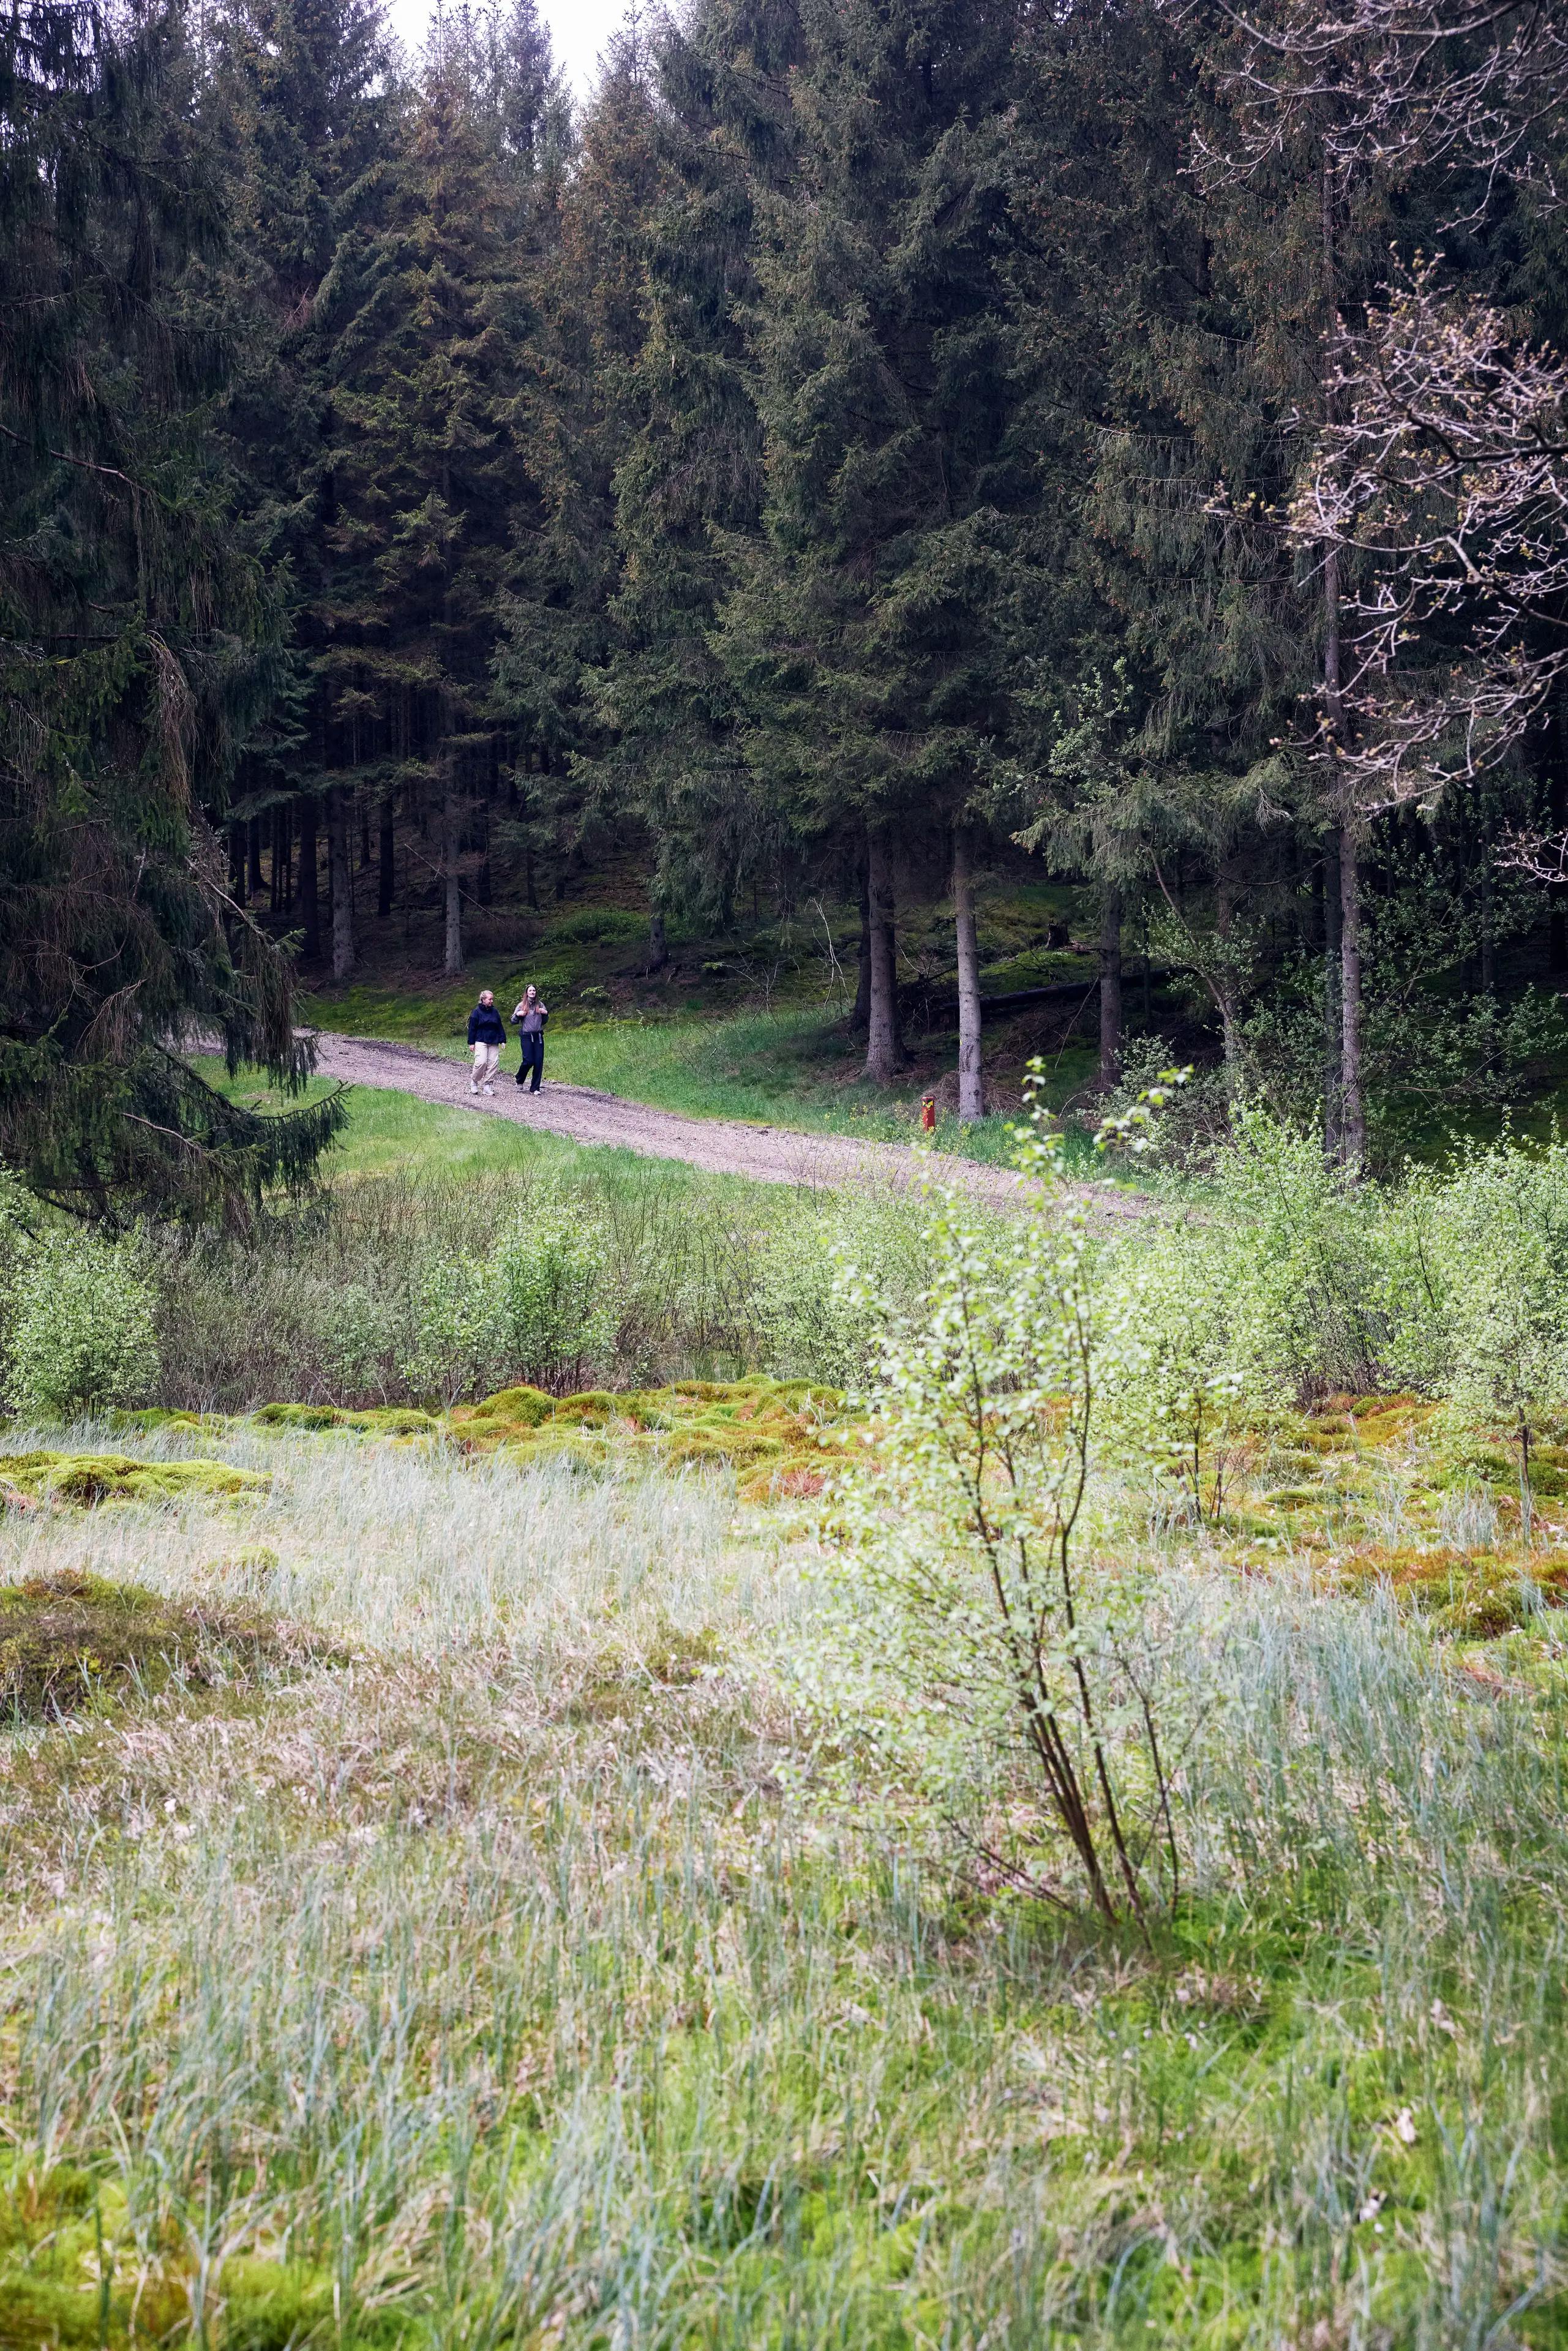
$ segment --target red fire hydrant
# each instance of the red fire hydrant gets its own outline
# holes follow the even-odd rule
[[[923,1132],[934,1133],[936,1122],[936,1098],[932,1092],[923,1096],[921,1105],[921,1122]]]

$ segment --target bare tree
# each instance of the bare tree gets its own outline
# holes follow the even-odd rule
[[[1334,379],[1335,413],[1318,429],[1313,454],[1289,514],[1291,534],[1351,571],[1358,584],[1346,610],[1352,665],[1342,696],[1354,722],[1333,747],[1349,792],[1364,814],[1433,797],[1454,777],[1469,780],[1500,762],[1540,719],[1568,664],[1568,362],[1551,347],[1521,344],[1503,313],[1442,289],[1438,258],[1412,269],[1354,335],[1340,328]]]
[[[1560,202],[1551,152],[1568,88],[1568,8],[1563,0],[1346,0],[1329,7],[1320,0],[1286,0],[1252,11],[1219,0],[1218,14],[1233,42],[1221,85],[1248,124],[1243,141],[1199,144],[1199,165],[1218,179],[1228,177],[1243,154],[1249,169],[1282,152],[1304,116],[1313,118],[1327,152],[1343,165],[1375,167],[1389,177],[1449,161],[1479,176],[1487,192],[1497,176],[1531,183],[1539,199]]]

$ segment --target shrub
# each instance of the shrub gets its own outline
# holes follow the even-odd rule
[[[1176,1853],[1154,1702],[1153,1611],[1141,1583],[1076,1556],[1075,1533],[1086,1500],[1100,1383],[1127,1340],[1117,1304],[1097,1294],[1082,1215],[1054,1210],[986,1226],[956,1196],[943,1196],[919,1222],[933,1276],[919,1313],[883,1338],[869,1404],[875,1444],[836,1498],[845,1539],[826,1570],[828,1604],[797,1672],[810,1700],[867,1764],[915,1789],[989,1879],[1071,1907],[1059,1856],[1071,1854],[1093,1908],[1107,1920],[1130,1912],[1141,1922],[1175,1888]],[[862,1314],[876,1317],[880,1303],[867,1284],[847,1272],[842,1282]]]
[[[1527,1544],[1531,1533],[1531,1447],[1542,1417],[1568,1402],[1568,1149],[1559,1142],[1537,1158],[1505,1144],[1472,1155],[1437,1194],[1432,1222],[1431,1259],[1441,1270],[1441,1310],[1448,1358],[1446,1390],[1460,1408],[1509,1427],[1518,1447],[1522,1526]]]
[[[871,1375],[883,1331],[904,1324],[922,1302],[930,1276],[931,1239],[926,1219],[907,1195],[872,1196],[834,1195],[802,1205],[762,1242],[757,1252],[755,1314],[762,1367],[779,1378],[802,1378],[839,1389],[855,1386]],[[852,1281],[839,1278],[846,1266],[855,1269]]]
[[[1113,1284],[1119,1282],[1127,1324],[1126,1343],[1107,1370],[1105,1430],[1112,1442],[1152,1465],[1156,1483],[1175,1488],[1182,1515],[1194,1521],[1220,1517],[1236,1439],[1243,1427],[1257,1419],[1258,1397],[1249,1395],[1247,1305],[1242,1251],[1234,1238],[1168,1224],[1112,1256],[1104,1270]]]
[[[560,1196],[548,1196],[524,1211],[503,1237],[492,1260],[491,1278],[513,1384],[519,1380],[548,1389],[577,1389],[590,1384],[591,1372],[610,1363],[621,1315],[604,1241],[595,1224]]]
[[[15,1411],[63,1419],[81,1411],[144,1402],[156,1392],[160,1371],[154,1292],[141,1252],[130,1241],[114,1242],[89,1230],[47,1234],[26,1249],[14,1281],[6,1368],[6,1395]]]

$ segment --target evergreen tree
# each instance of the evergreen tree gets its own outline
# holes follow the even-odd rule
[[[614,748],[602,685],[616,638],[611,614],[623,564],[617,535],[617,474],[635,434],[635,376],[646,333],[646,274],[653,214],[666,182],[661,162],[652,59],[636,18],[612,41],[599,88],[580,128],[575,166],[561,192],[557,235],[541,279],[541,322],[525,354],[517,412],[540,495],[516,531],[510,587],[502,605],[505,633],[496,657],[497,701],[517,740],[516,778],[529,893],[542,863],[563,893],[570,862],[637,814]]]
[[[214,85],[208,105],[228,162],[235,280],[230,297],[243,323],[246,368],[231,401],[227,425],[250,539],[286,583],[290,671],[286,689],[245,748],[235,816],[257,842],[264,822],[272,836],[273,913],[298,912],[308,959],[321,953],[318,881],[319,812],[325,799],[331,896],[333,970],[340,977],[354,960],[351,884],[347,869],[348,789],[335,778],[345,725],[353,739],[363,713],[335,699],[327,670],[338,496],[333,463],[341,334],[361,299],[371,240],[394,180],[402,106],[380,0],[228,0],[213,25]],[[391,904],[384,823],[382,901]],[[242,891],[246,882],[236,842],[235,869]]]
[[[597,768],[601,790],[639,815],[652,838],[654,962],[661,960],[664,916],[677,906],[726,921],[746,877],[780,870],[789,854],[785,812],[761,788],[742,753],[734,690],[714,640],[715,624],[737,578],[737,542],[756,539],[761,517],[761,434],[747,365],[747,319],[758,292],[751,266],[757,193],[787,190],[793,172],[793,123],[784,94],[802,47],[795,0],[713,0],[683,28],[666,26],[655,48],[659,105],[653,118],[659,177],[646,228],[642,340],[624,382],[631,433],[614,477],[617,588],[610,606],[610,655],[597,683],[597,708],[610,744]]]
[[[340,340],[331,465],[337,505],[329,539],[335,569],[324,614],[329,641],[322,658],[334,727],[331,765],[386,780],[413,804],[423,862],[439,886],[446,972],[464,968],[463,906],[486,868],[488,819],[506,750],[492,703],[492,666],[519,517],[537,514],[540,496],[519,433],[519,356],[534,327],[538,286],[526,194],[541,164],[542,139],[522,137],[510,89],[495,85],[534,19],[526,0],[510,40],[476,41],[469,19],[437,23],[388,221],[366,250],[361,304]],[[548,75],[539,83],[541,110],[553,104]]]
[[[1017,14],[1009,0],[976,7],[936,0],[896,10],[875,0],[804,11],[807,59],[793,78],[797,167],[787,187],[760,193],[749,344],[766,441],[766,553],[748,562],[723,615],[726,655],[743,707],[747,754],[767,796],[810,838],[860,845],[868,875],[870,955],[867,1073],[885,1081],[899,1059],[893,910],[894,841],[941,833],[966,816],[1008,723],[996,628],[1008,567],[1009,514],[1028,488],[1013,434],[1012,355],[1000,276],[1008,230],[1008,116]]]
[[[183,1030],[203,1026],[220,1037],[231,1068],[254,1061],[291,1088],[303,1081],[308,1058],[295,1042],[287,964],[225,892],[220,837],[235,751],[276,688],[278,618],[265,573],[234,549],[205,425],[226,361],[217,320],[189,278],[192,255],[215,251],[223,230],[214,174],[194,129],[194,68],[183,17],[172,7],[112,22],[73,0],[42,0],[0,26],[0,365],[8,392],[0,456],[7,548],[0,601],[0,1153],[48,1196],[106,1217],[141,1207],[187,1214],[242,1214],[269,1183],[305,1179],[340,1120],[336,1102],[271,1122],[237,1109],[199,1079],[177,1050]]]

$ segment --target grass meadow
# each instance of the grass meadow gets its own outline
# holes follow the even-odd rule
[[[160,1393],[74,1425],[12,1420],[0,1447],[0,2346],[237,2351],[1568,2351],[1568,2129],[1563,1990],[1568,1949],[1568,1420],[1559,1357],[1568,1159],[1497,1158],[1441,1186],[1344,1191],[1301,1138],[1256,1134],[1203,1198],[1179,1192],[1087,1246],[1110,1305],[1102,1437],[1075,1544],[1085,1592],[1115,1584],[1167,1743],[1175,1885],[1147,1927],[1095,1921],[1065,1866],[1022,1876],[1006,1858],[1050,1844],[1029,1774],[973,1745],[985,1815],[942,1805],[852,1675],[833,1678],[860,1519],[830,1476],[768,1469],[781,1392],[732,1380],[767,1358],[823,1460],[876,1459],[888,1423],[835,1395],[863,1374],[871,1330],[831,1273],[846,1247],[905,1331],[928,1309],[936,1243],[906,1198],[800,1197],[359,1092],[330,1195],[235,1237],[128,1236],[125,1275],[156,1287]],[[1524,1353],[1532,1383],[1528,1454],[1505,1407]],[[1135,1306],[1145,1353],[1116,1388],[1114,1338]],[[1131,1708],[1104,1719],[1116,1771],[1136,1768]],[[925,1488],[881,1503],[890,1541],[920,1517]],[[1023,1227],[975,1216],[976,1248],[1009,1249]]]
[[[1464,1671],[1390,1595],[1325,1592],[1301,1550],[1239,1584],[1208,1538],[1143,1530],[1151,1593],[1184,1627],[1174,1670],[1202,1677],[1212,1723],[1183,1766],[1184,1896],[1149,1947],[997,1893],[841,1798],[792,1707],[789,1660],[811,1636],[811,1573],[826,1535],[796,1514],[739,1508],[724,1475],[595,1474],[348,1436],[275,1434],[246,1425],[145,1436],[139,1451],[225,1460],[267,1481],[238,1497],[7,1516],[5,1573],[35,1590],[147,1588],[168,1602],[287,1622],[287,1648],[109,1698],[89,1674],[53,1720],[13,1729],[0,1834],[5,1894],[0,2332],[7,2342],[592,2346],[1540,2345],[1567,2340],[1562,2032],[1565,1851],[1560,1667],[1545,1647],[1504,1660],[1511,1697]]]

